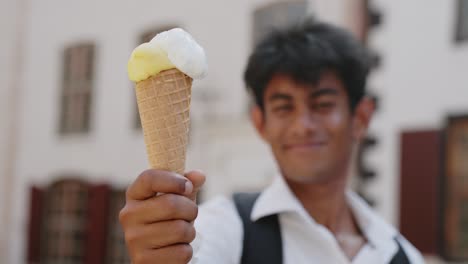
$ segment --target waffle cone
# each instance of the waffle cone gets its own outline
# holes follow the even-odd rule
[[[147,79],[137,83],[135,88],[139,112],[143,130],[148,159],[150,164],[151,168],[177,172],[182,175],[185,170],[186,151],[188,142],[188,135],[190,123],[189,113],[192,79],[188,76],[176,69],[171,69],[162,72]]]

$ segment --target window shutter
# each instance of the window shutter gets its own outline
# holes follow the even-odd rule
[[[40,238],[42,218],[43,201],[43,197],[44,191],[36,187],[32,187],[30,190],[30,204],[29,202],[30,210],[29,218],[28,235],[28,239],[27,262],[28,264],[40,263],[40,244],[41,238]]]
[[[87,239],[85,248],[86,252],[85,261],[86,264],[100,264],[104,263],[106,253],[107,221],[109,210],[109,199],[110,189],[108,185],[97,185],[91,187],[89,191],[88,208],[87,231]]]
[[[440,192],[439,188],[440,184],[441,158],[441,132],[437,130],[431,130],[429,131],[414,131],[402,133],[401,137],[400,186],[400,229],[402,234],[420,250],[424,253],[429,254],[438,254],[438,249],[440,218],[439,208],[440,202]]]

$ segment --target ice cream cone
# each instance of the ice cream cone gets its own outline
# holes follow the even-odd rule
[[[175,68],[163,71],[145,80],[137,82],[135,86],[139,112],[143,130],[148,159],[150,164],[151,168],[172,171],[183,174],[185,170],[186,151],[188,142],[188,136],[190,123],[189,112],[191,93],[192,78]]]

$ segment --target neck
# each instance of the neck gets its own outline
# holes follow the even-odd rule
[[[329,182],[316,184],[310,184],[298,183],[287,180],[286,181],[293,192],[302,204],[311,217],[312,216],[316,222],[328,228],[333,234],[344,233],[359,233],[357,226],[353,219],[352,215],[346,200],[346,177],[339,177],[338,179]]]

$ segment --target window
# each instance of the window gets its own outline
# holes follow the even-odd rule
[[[264,38],[266,34],[275,28],[282,27],[298,22],[306,16],[307,8],[307,1],[296,1],[294,2],[281,2],[270,4],[264,7],[258,8],[254,13],[253,38],[253,43],[254,45]]]
[[[41,248],[41,259],[43,263],[64,263],[75,264],[83,263],[85,255],[85,250],[84,246],[86,239],[88,195],[88,188],[84,183],[72,180],[73,181],[61,181],[51,186],[46,195],[45,217],[46,221],[43,221]]]
[[[108,264],[131,263],[126,249],[123,232],[118,219],[118,214],[125,204],[125,190],[112,188],[106,184],[95,185],[80,180],[76,177],[60,179],[45,188],[35,186],[31,188],[28,239],[28,263],[65,263],[69,264],[88,263],[110,263]]]
[[[119,213],[125,204],[125,189],[113,188],[107,184],[100,184],[96,185],[81,181],[76,178],[64,178],[44,188],[32,186],[30,196],[30,206],[28,234],[28,263],[66,263],[70,264],[89,263],[125,264],[131,262],[126,246],[123,231],[118,218]],[[198,204],[202,198],[199,191],[197,199]]]
[[[468,219],[468,166],[466,162],[468,158],[468,115],[449,116],[445,132],[444,159],[442,200],[443,224],[442,247],[443,255],[449,259],[468,260],[468,225],[467,227]]]
[[[458,0],[457,13],[458,11],[456,26],[456,33],[455,38],[456,42],[464,42],[468,40],[468,0]]]
[[[61,134],[82,133],[89,131],[90,121],[90,110],[91,106],[94,69],[94,58],[95,48],[93,44],[86,43],[71,46],[66,48],[63,55],[63,73],[60,118],[60,123],[59,130]]]
[[[173,28],[174,28],[178,27],[174,25],[170,25],[168,26],[160,27],[151,29],[146,31],[140,36],[139,41],[138,43],[141,44],[147,42],[148,42],[157,34],[161,32],[169,30]],[[141,122],[138,110],[138,106],[135,98],[134,103],[135,101],[135,106],[134,124],[134,128],[138,129],[142,129]]]

